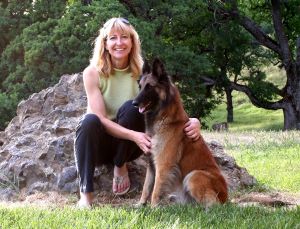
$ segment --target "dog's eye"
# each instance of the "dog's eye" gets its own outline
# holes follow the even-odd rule
[[[145,89],[146,90],[152,89],[151,88],[152,86],[150,84],[146,84]]]

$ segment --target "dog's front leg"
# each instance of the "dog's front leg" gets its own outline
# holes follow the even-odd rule
[[[145,181],[143,187],[143,189],[141,197],[138,203],[138,206],[145,205],[151,194],[153,189],[154,184],[155,172],[153,166],[150,164],[148,164],[146,174]]]
[[[151,207],[155,207],[159,205],[161,196],[163,191],[164,186],[166,186],[168,182],[168,175],[170,171],[169,167],[163,166],[160,168],[161,167],[156,168],[156,170],[154,186],[151,199]]]

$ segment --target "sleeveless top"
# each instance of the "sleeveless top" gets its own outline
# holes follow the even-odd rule
[[[118,110],[127,100],[131,100],[135,98],[139,91],[137,80],[134,78],[129,70],[129,66],[125,69],[114,69],[114,74],[110,75],[108,78],[99,76],[99,87],[103,97],[105,105],[107,116],[110,120],[115,119]]]

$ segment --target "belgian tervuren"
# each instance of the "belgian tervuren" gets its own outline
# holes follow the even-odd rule
[[[183,131],[185,123],[188,121],[188,115],[184,110],[180,95],[178,90],[172,82],[166,72],[162,63],[159,59],[155,59],[152,68],[152,72],[147,74],[143,74],[139,83],[140,91],[133,103],[145,117],[146,127],[146,132],[152,137],[151,158],[147,170],[141,198],[138,205],[146,204],[152,192],[151,201],[151,206],[154,207],[161,203],[161,197],[167,194],[176,193],[176,199],[178,203],[196,202],[208,207],[215,203],[225,203],[228,197],[227,185],[208,147],[202,137],[196,141],[188,138]]]

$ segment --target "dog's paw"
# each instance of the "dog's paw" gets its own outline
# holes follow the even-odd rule
[[[151,208],[155,208],[159,207],[159,204],[157,203],[155,204],[151,204]]]
[[[133,208],[138,208],[145,207],[147,203],[145,202],[139,202],[133,205],[135,207]]]

